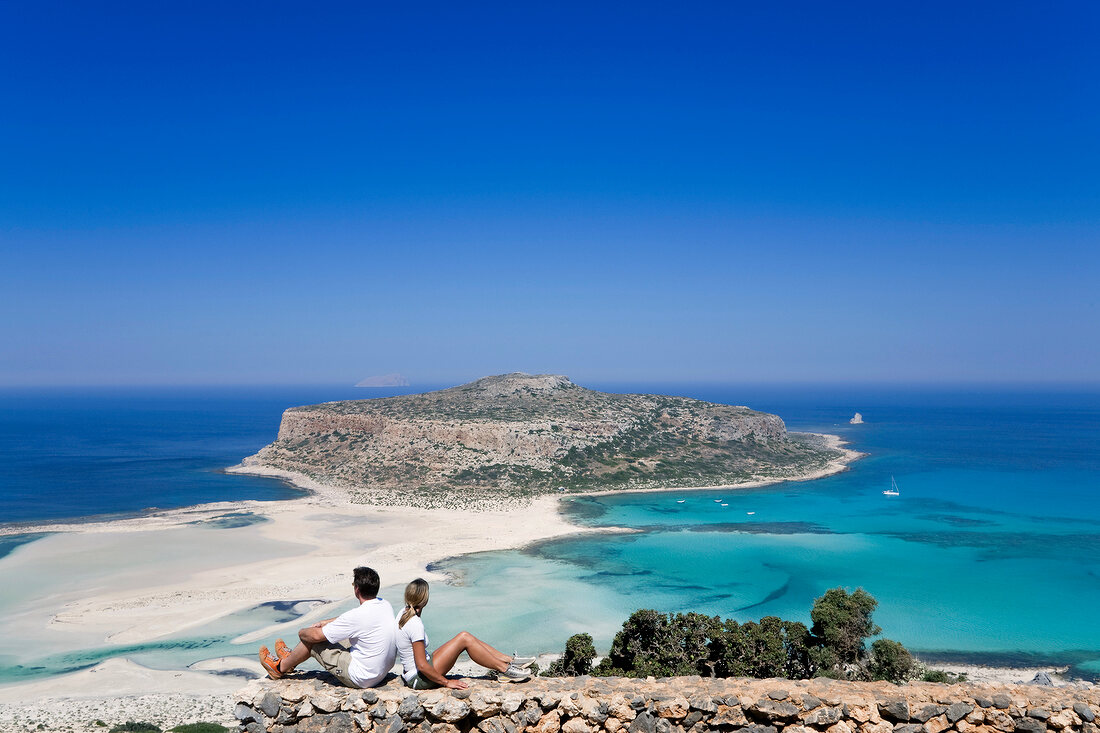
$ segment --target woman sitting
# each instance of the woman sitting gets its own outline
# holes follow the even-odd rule
[[[408,584],[405,590],[405,607],[398,616],[397,651],[403,665],[402,677],[406,685],[414,689],[427,689],[441,687],[464,689],[468,684],[461,680],[449,679],[444,676],[453,667],[461,653],[465,651],[474,662],[484,667],[498,671],[503,678],[515,682],[527,680],[531,675],[524,667],[534,660],[523,660],[504,654],[464,630],[437,648],[434,653],[428,654],[428,639],[421,616],[429,598],[429,587],[425,580],[418,578]]]

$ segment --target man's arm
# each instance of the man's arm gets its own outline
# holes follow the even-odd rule
[[[301,642],[308,644],[317,644],[327,642],[328,640],[322,628],[323,622],[313,626],[301,628],[298,635]]]

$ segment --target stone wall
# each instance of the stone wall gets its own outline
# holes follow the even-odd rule
[[[805,681],[684,678],[638,680],[619,678],[539,678],[520,685],[473,679],[468,690],[411,691],[396,680],[373,690],[351,690],[314,678],[253,682],[239,692],[236,710],[241,732],[261,733],[571,733],[921,733],[1100,733],[1100,687],[1084,684],[1078,687],[944,685],[841,682],[823,679]]]

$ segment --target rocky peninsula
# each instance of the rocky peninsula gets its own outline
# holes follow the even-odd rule
[[[276,441],[242,462],[234,471],[282,475],[302,485],[319,484],[342,489],[351,503],[398,504],[427,507],[465,505],[508,498],[523,500],[550,493],[638,490],[742,485],[813,477],[836,471],[858,454],[844,450],[826,436],[788,432],[780,417],[746,408],[672,396],[604,393],[580,387],[564,376],[515,373],[489,377],[441,391],[377,399],[333,402],[285,410]]]

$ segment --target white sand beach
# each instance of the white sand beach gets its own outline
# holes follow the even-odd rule
[[[528,503],[509,500],[476,509],[428,509],[350,504],[340,488],[321,484],[304,477],[248,465],[235,471],[281,477],[312,492],[307,496],[289,501],[249,501],[216,503],[109,521],[0,528],[2,534],[49,532],[48,536],[19,547],[0,561],[0,588],[19,588],[18,598],[9,591],[0,633],[20,639],[38,655],[107,646],[144,644],[222,620],[234,613],[273,601],[316,599],[307,615],[290,623],[242,630],[234,642],[261,644],[277,633],[290,638],[303,621],[320,618],[351,598],[349,569],[363,564],[377,568],[386,586],[419,576],[440,582],[446,579],[427,569],[432,562],[463,554],[522,547],[533,542],[586,530],[567,522],[559,511],[559,496],[545,496]],[[0,687],[0,727],[22,725],[29,710],[40,719],[68,716],[69,725],[82,724],[74,715],[95,700],[96,709],[115,710],[113,723],[134,717],[124,710],[127,699],[139,710],[149,704],[149,696],[166,696],[159,709],[179,711],[182,720],[213,713],[212,700],[226,700],[248,674],[259,675],[259,665],[249,658],[210,659],[183,670],[154,671],[123,658],[111,658],[79,672]],[[229,530],[203,524],[230,513],[248,513],[266,520]],[[821,471],[791,479],[810,479],[840,471],[860,453],[846,451],[845,457]],[[770,483],[756,480],[731,490]],[[841,447],[839,438],[830,438],[832,445]]]

